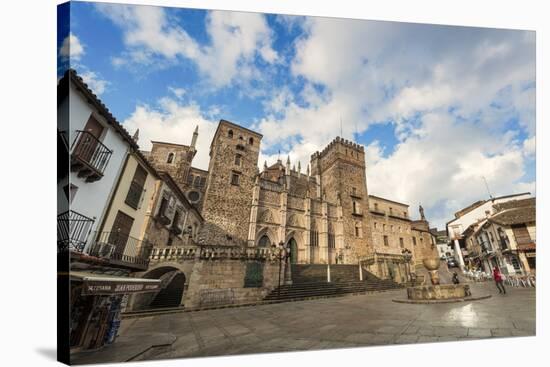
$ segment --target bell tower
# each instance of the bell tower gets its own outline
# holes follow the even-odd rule
[[[210,159],[207,183],[204,199],[202,214],[205,220],[205,224],[201,236],[201,240],[204,244],[221,245],[245,245],[248,237],[249,223],[255,179],[258,174],[258,162],[260,142],[263,135],[225,120],[221,120],[216,131],[210,147]]]

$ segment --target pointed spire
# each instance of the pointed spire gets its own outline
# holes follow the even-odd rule
[[[191,147],[194,148],[196,147],[196,144],[198,136],[198,125],[197,125],[193,133],[193,135],[191,143]]]
[[[287,157],[287,165],[290,165],[290,159],[288,154]]]
[[[310,175],[310,165],[308,164],[307,166],[306,173],[309,178]]]
[[[301,173],[301,164],[299,160],[298,163],[298,173]]]
[[[264,171],[267,170],[268,166],[267,167],[267,162],[268,161],[264,160]]]
[[[296,168],[295,163],[292,168],[292,171],[296,171]]]
[[[290,159],[288,155],[287,157],[286,167],[285,174],[288,175],[290,174]]]
[[[137,129],[136,130],[132,138],[132,140],[136,143],[138,142],[139,138],[139,128]]]

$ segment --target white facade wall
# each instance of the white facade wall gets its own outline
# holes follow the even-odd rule
[[[78,189],[70,206],[72,210],[95,220],[91,229],[91,233],[95,232],[105,213],[106,207],[112,195],[117,180],[121,172],[122,166],[129,149],[129,145],[106,121],[92,106],[88,104],[82,95],[71,85],[69,92],[69,124],[61,120],[61,124],[65,126],[69,125],[69,147],[73,142],[76,134],[76,130],[83,130],[92,112],[96,118],[105,128],[100,140],[113,152],[105,169],[104,175],[100,180],[90,183],[77,176],[77,172],[71,172],[69,180],[71,184],[76,185]],[[92,236],[89,236],[88,241],[89,242]],[[63,116],[59,116],[63,120]]]
[[[531,197],[532,195],[526,194],[516,196],[499,199],[495,199],[494,201],[488,201],[483,204],[460,217],[455,219],[447,225],[448,234],[450,239],[454,239],[454,235],[459,235],[471,225],[482,219],[486,218],[485,211],[489,211],[492,215],[495,211],[493,205],[506,202],[513,200],[519,200],[526,199]]]

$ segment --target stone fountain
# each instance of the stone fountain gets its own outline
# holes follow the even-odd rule
[[[469,284],[440,284],[440,278],[439,273],[440,259],[437,257],[423,259],[423,264],[430,276],[429,282],[432,284],[424,284],[407,288],[407,299],[396,299],[395,302],[410,303],[441,303],[456,302],[482,299],[489,298],[490,296],[472,297]]]

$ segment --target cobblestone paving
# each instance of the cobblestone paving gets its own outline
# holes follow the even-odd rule
[[[323,349],[377,345],[420,343],[443,341],[453,341],[494,337],[535,336],[535,289],[508,287],[508,295],[499,295],[492,283],[473,284],[472,289],[473,295],[492,294],[492,298],[478,301],[429,305],[404,304],[392,302],[395,298],[403,297],[404,290],[392,291],[382,293],[267,305],[162,315],[124,320],[117,343],[96,353],[76,358],[75,363],[122,361],[135,356],[125,349],[130,344],[136,351],[142,344],[142,351],[154,344],[150,339],[154,337],[162,339],[157,345],[165,346],[150,349],[135,359],[157,359]]]

